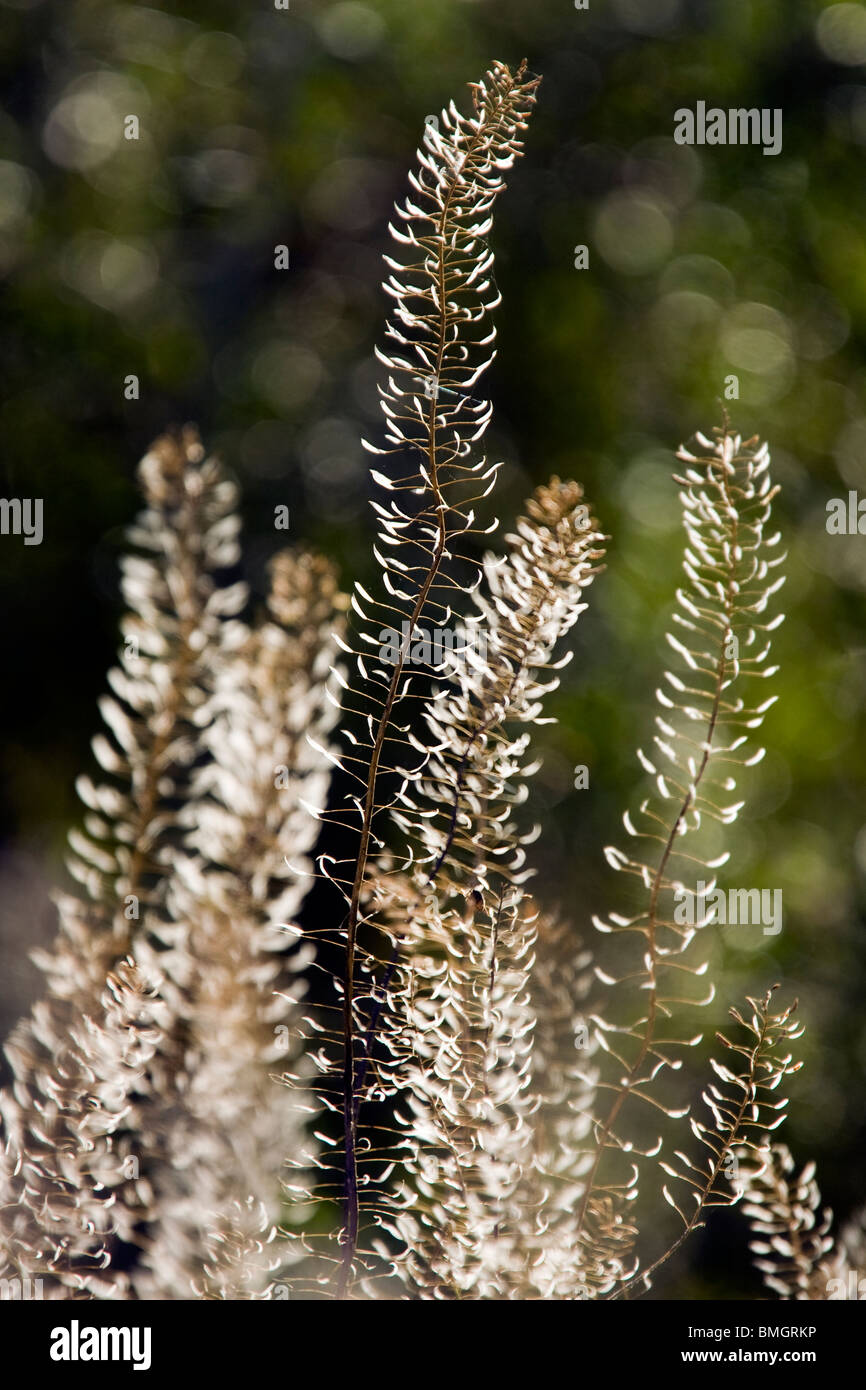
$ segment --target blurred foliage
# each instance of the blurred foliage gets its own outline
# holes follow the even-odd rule
[[[787,1140],[802,1159],[815,1156],[825,1196],[843,1217],[860,1200],[866,1118],[864,729],[866,540],[825,533],[826,501],[866,486],[866,7],[809,0],[594,0],[580,12],[567,0],[314,0],[184,3],[166,9],[100,0],[0,0],[0,230],[3,495],[45,498],[45,541],[37,548],[5,536],[0,545],[0,600],[4,616],[1,950],[14,964],[4,1023],[33,986],[19,962],[45,926],[45,887],[34,888],[34,861],[49,880],[57,868],[116,631],[118,543],[135,509],[134,463],[167,423],[194,419],[243,484],[250,581],[257,587],[277,541],[273,507],[290,505],[293,536],[336,555],[348,580],[371,575],[367,469],[359,438],[380,432],[373,353],[386,306],[379,285],[389,208],[404,186],[424,117],[464,91],[494,57],[528,63],[545,77],[525,159],[513,176],[496,224],[499,354],[487,381],[497,409],[487,451],[506,460],[496,505],[508,519],[531,487],[554,471],[582,479],[611,538],[608,570],[595,584],[555,706],[533,804],[546,832],[535,850],[542,899],[560,903],[580,928],[621,890],[599,850],[624,836],[618,819],[641,785],[633,747],[648,740],[681,550],[672,450],[695,430],[718,423],[725,376],[737,373],[741,398],[730,406],[737,428],[769,438],[782,493],[777,514],[790,553],[774,710],[763,730],[769,756],[754,770],[748,807],[731,833],[732,864],[721,884],[783,888],[783,934],[720,928],[712,948],[722,983],[717,1010],[776,979],[802,1000],[807,1066],[795,1086]],[[696,104],[783,109],[784,149],[774,158],[757,147],[681,147],[673,142],[674,111]],[[687,1254],[658,1294],[730,1297],[729,1263],[743,1264],[742,1234],[730,1218]],[[590,768],[589,789],[573,790],[576,764]],[[276,246],[289,248],[289,270],[275,269]],[[125,399],[128,376],[140,378],[140,399]],[[574,267],[578,245],[589,247],[589,269]],[[138,117],[138,139],[125,139],[127,117]]]

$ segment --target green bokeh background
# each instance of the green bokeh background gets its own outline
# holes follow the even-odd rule
[[[593,0],[584,12],[564,0],[366,0],[362,3],[187,3],[160,8],[96,0],[0,0],[0,432],[3,496],[44,497],[46,538],[38,548],[0,537],[0,608],[3,626],[0,905],[0,1022],[6,1030],[38,985],[25,952],[53,930],[47,887],[60,875],[64,835],[78,813],[72,782],[83,767],[116,637],[118,547],[136,508],[134,463],[168,423],[194,419],[243,486],[247,577],[257,587],[276,542],[273,507],[289,504],[292,536],[338,558],[346,580],[371,578],[368,467],[358,439],[380,430],[373,351],[388,304],[379,286],[390,206],[402,193],[423,122],[497,58],[544,74],[526,153],[496,213],[499,353],[486,381],[497,409],[486,452],[505,461],[495,509],[508,521],[532,486],[554,472],[581,479],[612,542],[553,707],[532,806],[545,831],[534,851],[541,897],[592,935],[589,916],[621,901],[600,849],[624,839],[619,817],[643,786],[633,747],[648,742],[681,552],[672,449],[718,421],[725,377],[737,374],[740,400],[728,404],[738,429],[768,437],[782,494],[775,512],[790,555],[774,690],[781,698],[765,723],[766,760],[750,774],[750,802],[728,837],[733,859],[721,886],[782,887],[786,915],[780,936],[720,930],[711,949],[721,989],[707,1024],[718,1027],[728,1004],[777,980],[799,999],[808,1029],[786,1137],[801,1161],[815,1156],[825,1197],[843,1218],[864,1200],[866,985],[864,736],[866,537],[826,534],[826,502],[866,486],[866,7],[804,0]],[[656,1297],[712,1297],[757,1292],[737,1218],[715,1221],[657,1285]],[[754,147],[680,147],[672,140],[675,110],[696,104],[782,108],[784,148],[775,158]],[[589,789],[573,790],[575,765],[590,768]],[[289,247],[290,269],[274,269],[274,246]],[[589,247],[589,269],[574,269],[575,246]],[[139,377],[140,399],[124,399],[126,376]],[[126,116],[138,116],[139,139],[123,139]]]

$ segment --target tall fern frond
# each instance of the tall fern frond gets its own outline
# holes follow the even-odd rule
[[[279,1214],[279,1172],[284,1153],[302,1147],[305,1115],[294,1092],[274,1083],[276,1068],[300,1068],[302,976],[312,956],[291,924],[305,893],[311,868],[308,856],[318,832],[316,814],[327,798],[331,770],[323,752],[337,714],[326,696],[326,676],[335,661],[343,604],[332,565],[318,557],[284,551],[273,561],[267,620],[252,630],[238,628],[236,639],[214,663],[213,692],[201,711],[202,751],[210,755],[197,771],[182,817],[188,829],[169,890],[168,909],[183,933],[171,966],[179,1022],[176,1086],[145,1112],[143,1128],[157,1215],[135,1285],[141,1298],[188,1296],[193,1288],[212,1288],[202,1271],[204,1239],[218,1255],[220,1297],[227,1294],[225,1257],[232,1251],[234,1286],[247,1297],[262,1296],[253,1279],[291,1251],[268,1235]],[[241,1249],[258,1254],[257,1240],[268,1238],[268,1259],[244,1271],[237,1266]],[[241,1219],[252,1246],[239,1245],[236,1236]],[[256,1212],[263,1214],[260,1231],[252,1233],[249,1223]]]
[[[149,980],[158,980],[163,991],[173,943],[166,901],[172,868],[184,835],[179,814],[189,792],[198,743],[196,720],[208,692],[207,669],[227,625],[245,599],[243,585],[219,585],[219,574],[238,560],[236,490],[214,459],[207,459],[193,428],[158,439],[140,464],[139,475],[146,506],[128,535],[135,552],[122,560],[122,588],[129,611],[123,621],[120,665],[108,674],[113,693],[99,703],[108,731],[94,739],[94,754],[108,778],[100,784],[82,776],[76,785],[87,810],[83,830],[70,832],[70,870],[83,892],[58,895],[59,930],[53,949],[33,954],[46,976],[46,996],[18,1026],[7,1049],[15,1080],[12,1093],[3,1096],[3,1110],[13,1166],[22,1171],[33,1145],[40,1153],[48,1142],[44,1115],[53,1112],[56,1058],[65,1055],[84,1017],[101,1026],[107,983],[130,953]],[[94,1228],[108,1247],[133,1239],[152,1195],[138,1168],[137,1147],[128,1153],[118,1138],[114,1149],[120,1155],[111,1185],[114,1240],[105,1219]],[[45,1207],[50,1239],[63,1244],[54,1218]],[[151,1076],[151,1084],[159,1094],[167,1078]],[[89,1200],[87,1187],[69,1199]],[[170,1030],[164,1017],[161,1042]]]
[[[484,644],[471,643],[472,659],[455,661],[451,686],[434,697],[426,715],[436,745],[418,795],[403,794],[398,822],[426,848],[415,869],[415,899],[406,901],[394,943],[399,956],[391,1049],[401,1061],[397,1086],[405,1089],[403,1207],[393,1225],[407,1252],[397,1267],[412,1291],[426,1297],[519,1297],[533,1277],[541,1281],[545,1242],[530,1239],[531,1223],[520,1222],[517,1197],[534,1157],[538,1097],[534,1089],[533,1038],[536,1020],[531,989],[537,910],[523,892],[526,838],[513,813],[535,768],[526,758],[533,723],[540,723],[544,695],[557,686],[555,650],[585,608],[582,596],[598,571],[602,540],[577,485],[555,479],[535,492],[501,559],[486,556],[483,569],[489,591],[478,590],[470,623],[484,632]]]
[[[337,1292],[345,1293],[351,1281],[359,1227],[359,1184],[357,1142],[357,1095],[358,1049],[369,1004],[359,987],[359,939],[370,859],[383,847],[374,823],[405,779],[406,722],[399,722],[413,683],[406,670],[410,639],[421,621],[450,622],[452,597],[465,586],[449,569],[457,540],[476,530],[474,505],[493,487],[498,467],[472,455],[490,420],[491,405],[475,396],[478,381],[491,360],[495,335],[488,318],[499,299],[491,278],[493,258],[487,242],[494,203],[504,187],[504,174],[522,151],[520,136],[533,106],[537,81],[526,77],[525,64],[513,75],[504,64],[495,63],[482,81],[472,84],[472,113],[465,117],[452,103],[437,123],[427,122],[416,171],[410,174],[411,191],[390,230],[402,257],[385,257],[391,273],[383,286],[395,305],[386,329],[387,348],[377,353],[388,374],[380,395],[387,428],[384,446],[365,445],[374,453],[403,456],[389,475],[373,469],[373,480],[386,495],[386,503],[373,502],[380,528],[375,553],[381,569],[382,593],[373,597],[357,584],[351,603],[357,622],[355,684],[345,683],[344,712],[357,716],[357,727],[345,729],[349,746],[340,763],[355,783],[351,819],[358,827],[357,853],[351,861],[322,865],[346,899],[345,966],[342,982],[343,1254]],[[399,634],[399,647],[389,665],[383,665],[383,640],[389,631]]]
[[[756,703],[744,687],[775,672],[767,663],[771,632],[783,619],[769,615],[770,599],[784,581],[773,574],[784,557],[778,550],[779,534],[765,534],[777,488],[770,483],[768,449],[755,439],[745,442],[725,424],[710,439],[698,434],[694,449],[681,449],[677,456],[687,467],[678,478],[686,537],[684,557],[685,585],[678,590],[674,626],[667,639],[682,664],[680,672],[666,672],[652,756],[639,752],[640,763],[656,784],[635,817],[626,812],[623,823],[638,847],[632,855],[611,847],[605,851],[610,865],[636,878],[641,904],[631,915],[594,919],[597,929],[618,938],[635,940],[636,954],[623,966],[621,955],[614,971],[598,971],[601,982],[615,987],[619,1018],[596,1017],[596,1039],[609,1061],[598,1082],[601,1093],[591,1148],[592,1166],[578,1210],[577,1237],[596,1271],[591,1282],[599,1294],[609,1293],[623,1274],[615,1265],[604,1273],[611,1222],[633,1193],[638,1171],[633,1138],[622,1126],[623,1113],[639,1101],[659,1115],[677,1115],[663,1087],[667,1073],[681,1066],[680,1050],[699,1041],[665,1027],[681,1004],[709,1003],[713,988],[701,999],[687,986],[706,969],[685,956],[703,920],[678,920],[677,898],[699,874],[708,874],[707,892],[714,887],[713,872],[728,860],[726,852],[710,860],[691,850],[691,840],[703,820],[729,825],[743,803],[734,799],[737,769],[758,762],[764,752],[748,743],[776,696]],[[612,1151],[630,1155],[616,1177],[606,1175]],[[635,998],[634,1009],[622,1009],[622,1001]]]
[[[133,940],[151,940],[158,952],[164,949],[165,897],[174,857],[183,832],[179,813],[189,794],[192,767],[199,749],[198,715],[207,696],[213,655],[224,640],[225,619],[237,615],[247,596],[243,584],[220,585],[218,575],[239,561],[237,491],[216,460],[206,457],[196,431],[190,426],[178,435],[160,437],[142,460],[138,471],[146,506],[127,536],[133,551],[122,559],[122,592],[128,611],[123,620],[120,665],[108,674],[113,693],[99,701],[107,732],[93,739],[94,755],[109,779],[99,784],[83,775],[76,786],[87,810],[84,833],[71,831],[70,871],[83,887],[84,895],[60,897],[60,934],[52,952],[37,956],[54,997],[78,1002],[102,991],[107,969],[126,954]]]
[[[102,710],[112,737],[98,736],[94,752],[112,781],[78,783],[87,811],[84,835],[74,831],[72,869],[85,891],[60,897],[58,942],[39,958],[49,981],[45,997],[15,1032],[8,1049],[16,1084],[2,1099],[9,1199],[30,1206],[29,1248],[74,1296],[184,1298],[203,1283],[207,1240],[226,1251],[240,1211],[262,1211],[267,1226],[278,1214],[280,1161],[286,1145],[300,1146],[303,1121],[294,1098],[270,1074],[296,1059],[301,1045],[300,1001],[309,951],[281,926],[300,906],[329,779],[327,740],[335,717],[325,678],[335,659],[343,606],[329,563],[284,553],[274,563],[268,620],[252,631],[235,616],[245,599],[244,585],[223,583],[223,572],[239,560],[236,490],[190,429],[157,441],[139,467],[146,508],[129,534],[136,553],[124,560],[124,650]],[[114,1109],[98,1174],[63,1160],[64,1188],[45,1200],[32,1173],[47,1171],[48,1153],[69,1150],[68,1130],[77,1113],[56,1079],[59,1057],[69,1089],[87,1095],[101,1064],[100,1037],[110,1024],[105,995],[127,954],[145,979],[159,981],[159,1034],[141,1075],[133,1076],[135,1099]],[[257,1297],[251,1273],[234,1269],[235,1287]],[[306,740],[310,731],[327,747],[319,752]],[[90,1241],[81,1241],[82,1212],[86,1213]]]

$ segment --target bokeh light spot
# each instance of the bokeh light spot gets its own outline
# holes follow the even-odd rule
[[[594,234],[598,251],[612,268],[625,274],[638,275],[649,273],[662,265],[670,253],[673,245],[673,231],[670,220],[656,201],[638,193],[615,192],[605,199],[596,217]]]
[[[386,27],[381,17],[369,6],[350,0],[334,5],[323,14],[319,22],[319,31],[325,45],[335,56],[349,60],[361,59],[373,53],[381,44],[386,32]]]
[[[818,43],[825,55],[833,61],[850,66],[866,63],[866,10],[859,4],[844,3],[831,5],[820,14],[816,23],[816,34]]]

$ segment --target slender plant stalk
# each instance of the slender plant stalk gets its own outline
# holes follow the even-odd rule
[[[708,778],[717,763],[755,762],[763,750],[748,760],[736,753],[746,736],[720,745],[723,730],[756,729],[773,699],[751,710],[727,692],[742,675],[763,676],[773,673],[762,665],[770,644],[756,654],[748,652],[759,632],[770,631],[782,618],[760,622],[769,598],[782,582],[768,583],[767,576],[779,559],[765,558],[779,537],[764,539],[763,529],[775,491],[767,481],[768,453],[753,440],[744,446],[725,420],[713,443],[699,435],[700,455],[681,449],[678,457],[690,465],[680,482],[688,542],[684,564],[689,586],[679,591],[675,621],[696,637],[687,645],[670,635],[668,641],[708,688],[686,686],[678,676],[666,676],[675,696],[657,693],[662,705],[679,712],[685,727],[675,729],[666,716],[657,718],[656,746],[674,770],[663,775],[640,753],[645,769],[655,774],[662,801],[673,802],[672,813],[644,801],[641,810],[651,830],[636,829],[628,816],[624,819],[629,834],[661,845],[654,864],[646,858],[632,861],[613,849],[606,852],[613,866],[639,876],[647,892],[647,910],[632,920],[613,918],[596,926],[607,932],[636,931],[643,939],[641,990],[646,1012],[633,1025],[620,1029],[636,1043],[631,1058],[613,1053],[620,1069],[606,1113],[595,1125],[591,1165],[578,1207],[575,1238],[592,1246],[595,1202],[604,1189],[600,1176],[608,1149],[624,1147],[616,1128],[628,1100],[636,1096],[673,1118],[678,1114],[656,1100],[648,1086],[669,1062],[666,1043],[658,1038],[659,1018],[670,1016],[670,1006],[688,1001],[664,995],[659,979],[661,969],[671,969],[670,955],[682,956],[696,934],[665,915],[661,895],[683,886],[669,876],[676,858],[690,866],[703,862],[677,847],[683,836],[697,829],[704,813],[726,825],[735,817],[741,804],[720,807],[714,797],[736,785],[733,778]],[[664,947],[659,937],[662,928],[674,936],[674,947]],[[699,737],[685,732],[696,722],[703,727]],[[699,637],[709,643],[706,650],[693,648]],[[675,968],[694,974],[696,967],[682,963]],[[694,1045],[695,1041],[669,1039],[667,1044]],[[727,856],[704,866],[718,868]],[[612,1269],[613,1281],[624,1276]],[[598,1039],[609,1050],[603,1032]]]
[[[383,755],[403,680],[411,636],[428,607],[453,535],[472,525],[458,505],[449,526],[452,510],[442,469],[458,476],[476,470],[457,463],[486,424],[471,396],[449,413],[439,401],[439,390],[474,384],[486,361],[471,370],[468,347],[461,344],[460,321],[477,322],[486,308],[455,310],[455,293],[463,293],[492,258],[470,222],[474,207],[486,213],[503,185],[499,172],[521,153],[517,132],[523,128],[534,98],[535,80],[525,81],[525,62],[514,76],[501,64],[494,64],[485,81],[472,87],[476,114],[471,120],[442,112],[448,135],[425,131],[426,153],[419,154],[422,176],[412,179],[414,190],[434,204],[435,217],[409,202],[404,216],[433,222],[432,232],[394,236],[424,250],[424,261],[414,269],[424,285],[392,283],[399,305],[391,336],[415,351],[414,367],[401,357],[385,360],[396,376],[404,374],[402,389],[391,379],[383,404],[396,442],[423,452],[425,463],[419,470],[424,492],[424,514],[432,519],[432,541],[422,579],[408,615],[408,636],[400,645],[371,734],[357,852],[348,897],[342,1001],[342,1095],[345,1207],[341,1257],[336,1286],[337,1297],[347,1295],[358,1243],[360,1213],[357,1148],[359,1102],[356,1024],[358,934],[377,812]],[[422,417],[417,407],[419,368],[430,400]],[[404,430],[399,422],[414,398],[416,431]],[[408,307],[412,297],[422,297],[431,312],[419,316]],[[393,542],[397,526],[405,530],[405,516],[399,516],[385,542]]]

